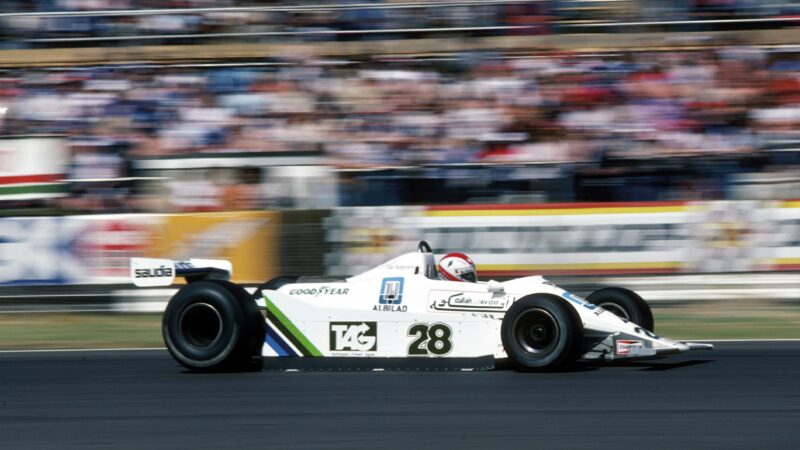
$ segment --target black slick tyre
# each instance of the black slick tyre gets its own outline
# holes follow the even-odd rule
[[[192,283],[184,287],[170,300],[163,316],[162,329],[164,340],[170,354],[182,365],[193,371],[224,371],[253,370],[261,368],[261,348],[264,342],[265,328],[264,318],[252,298],[243,288],[227,281],[205,280]]]
[[[615,314],[622,318],[637,324],[649,331],[654,332],[654,320],[652,312],[647,302],[634,292],[628,289],[617,287],[606,287],[598,290],[589,295],[585,300]]]
[[[518,369],[529,371],[549,371],[563,369],[577,360],[583,336],[582,322],[577,312],[561,298],[548,294],[533,294],[522,298],[514,303],[505,314],[501,328],[501,338],[508,357]]]

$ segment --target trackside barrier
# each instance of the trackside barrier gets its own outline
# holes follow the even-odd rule
[[[262,282],[279,271],[275,261],[276,241],[280,224],[280,212],[228,212],[166,215],[144,214],[14,218],[0,218],[0,285],[120,284],[129,282],[129,258],[134,257],[152,257],[172,259],[201,258],[230,260],[234,266],[233,281],[248,283]]]
[[[775,201],[677,202],[495,205],[348,208],[299,212],[239,212],[166,215],[152,214],[0,218],[0,285],[127,284],[129,257],[229,259],[233,262],[235,282],[258,283],[277,275],[345,275],[358,273],[414,248],[421,238],[433,244],[436,254],[457,250],[469,253],[477,263],[482,277],[502,278],[534,274],[576,276],[596,276],[781,272],[800,271],[800,200]]]
[[[626,203],[506,204],[370,208],[344,208],[335,211],[328,221],[327,235],[333,250],[328,256],[328,274],[336,275],[359,272],[387,260],[404,249],[413,248],[417,240],[424,239],[433,245],[437,255],[456,250],[468,253],[476,262],[482,277],[504,278],[536,274],[553,275],[608,275],[751,272],[800,270],[800,200],[777,201],[642,202]]]

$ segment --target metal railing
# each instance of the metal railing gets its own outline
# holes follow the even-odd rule
[[[358,30],[307,30],[285,31],[255,32],[209,33],[185,34],[142,35],[53,38],[39,38],[22,40],[19,42],[46,43],[119,41],[159,40],[178,39],[197,39],[246,37],[287,36],[318,36],[396,34],[438,33],[499,31],[529,29],[533,26],[483,26],[481,27],[448,27],[426,28],[405,28]]]
[[[9,39],[20,43],[40,44],[55,43],[83,43],[188,40],[240,38],[289,37],[301,37],[395,35],[406,37],[410,35],[458,33],[485,33],[529,30],[544,26],[551,27],[561,33],[576,33],[619,30],[630,30],[638,28],[659,27],[667,30],[695,26],[702,27],[713,26],[734,27],[738,25],[746,27],[761,23],[766,27],[777,24],[798,24],[800,17],[773,16],[769,17],[757,17],[648,21],[576,20],[549,20],[540,24],[514,25],[415,27],[356,29],[340,29],[326,28],[324,24],[317,25],[316,29],[292,29],[268,31],[146,34],[83,36],[64,36],[35,38]],[[237,13],[306,13],[369,10],[395,10],[495,6],[543,3],[548,0],[455,0],[449,1],[433,0],[396,3],[371,3],[225,7],[75,11],[21,12],[0,13],[0,18],[30,17],[49,18],[191,15]],[[587,3],[620,4],[633,2],[632,0],[583,0]],[[778,6],[763,4],[758,9]],[[800,4],[788,3],[781,6],[794,6]],[[266,24],[279,27],[283,24]]]
[[[135,16],[158,15],[222,13],[255,12],[312,12],[362,10],[379,10],[435,8],[514,4],[525,4],[549,1],[547,0],[457,0],[453,1],[439,1],[392,3],[385,4],[379,3],[333,4],[297,5],[275,6],[184,8],[156,9],[142,9],[79,11],[26,12],[0,13],[0,18],[7,17],[87,17],[110,16]],[[611,2],[621,2],[630,0],[605,0]]]

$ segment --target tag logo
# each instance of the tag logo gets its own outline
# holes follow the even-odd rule
[[[351,351],[366,352],[376,351],[377,347],[377,326],[376,322],[332,322],[330,325],[330,351]]]
[[[399,304],[402,302],[404,281],[404,278],[400,277],[392,277],[390,278],[384,278],[382,281],[381,293],[379,297],[379,304],[389,304],[387,305]]]

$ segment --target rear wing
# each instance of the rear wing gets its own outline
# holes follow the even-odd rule
[[[141,287],[166,286],[171,285],[176,277],[184,277],[188,283],[205,279],[212,279],[229,280],[232,274],[232,265],[230,261],[209,259],[194,259],[174,261],[167,259],[145,258],[131,258],[131,279],[134,285]]]

